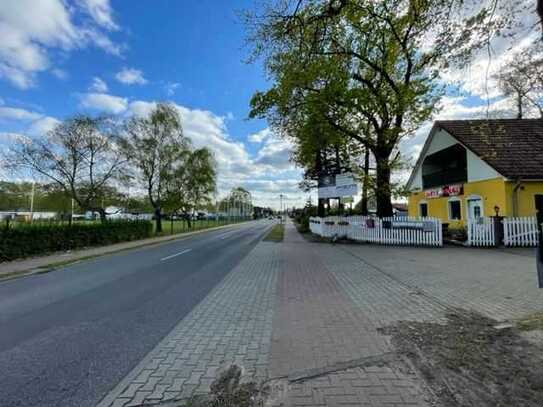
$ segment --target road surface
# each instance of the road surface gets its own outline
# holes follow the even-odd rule
[[[271,222],[259,221],[201,234],[181,240],[102,257],[69,266],[57,271],[0,283],[0,406],[79,406],[94,406],[112,388],[185,316],[246,256],[271,226]]]

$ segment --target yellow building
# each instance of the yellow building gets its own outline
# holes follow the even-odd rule
[[[451,228],[464,226],[466,219],[484,216],[535,216],[538,211],[543,215],[543,119],[505,119],[501,120],[465,120],[435,121],[407,184],[410,192],[408,208],[409,216],[423,216],[438,217]]]

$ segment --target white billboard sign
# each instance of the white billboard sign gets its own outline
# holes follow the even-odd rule
[[[335,176],[327,176],[325,182],[321,182],[321,186],[319,186],[318,191],[318,195],[319,199],[328,198],[333,198],[348,197],[353,196],[358,194],[358,184],[354,179],[351,173],[346,173],[342,174],[339,174]]]

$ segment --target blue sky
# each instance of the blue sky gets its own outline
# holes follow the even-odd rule
[[[272,136],[263,120],[248,120],[249,101],[254,91],[268,87],[261,63],[245,63],[250,52],[245,43],[245,32],[238,16],[239,11],[254,6],[251,0],[149,1],[63,0],[5,0],[0,11],[0,33],[6,33],[7,40],[0,45],[0,143],[5,146],[18,134],[40,137],[60,120],[78,112],[103,113],[125,116],[146,113],[156,101],[170,101],[179,106],[186,133],[197,146],[209,146],[215,152],[219,165],[219,193],[223,194],[234,186],[243,185],[252,191],[258,204],[275,205],[279,193],[288,193],[293,203],[302,201],[307,197],[296,188],[301,173],[288,162],[290,147],[288,143]]]
[[[297,189],[301,171],[289,163],[290,143],[274,136],[262,120],[247,120],[250,97],[257,90],[265,90],[268,86],[261,63],[246,64],[249,50],[245,45],[244,27],[237,16],[239,11],[253,7],[253,0],[131,0],[2,0],[0,12],[0,146],[5,147],[19,136],[41,137],[59,121],[77,112],[114,114],[121,117],[147,113],[156,101],[171,101],[179,107],[186,133],[197,147],[208,146],[213,150],[218,162],[220,195],[239,184],[251,190],[257,204],[277,206],[279,193],[287,194],[290,204],[302,204],[308,196]],[[490,64],[483,53],[470,66],[445,72],[442,79],[453,89],[452,83],[460,92],[447,95],[442,102],[443,109],[436,118],[465,118],[481,116],[486,113],[485,74]],[[416,158],[431,126],[430,121],[413,136],[402,143],[399,147],[406,156]],[[511,51],[505,42],[494,43],[490,76],[506,62]],[[502,110],[509,108],[491,81],[489,85],[492,108]]]

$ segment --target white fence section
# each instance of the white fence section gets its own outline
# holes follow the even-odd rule
[[[495,246],[496,244],[495,236],[494,219],[489,217],[481,217],[473,219],[468,219],[467,224],[467,245],[471,246],[482,247],[486,247]]]
[[[505,246],[538,246],[538,230],[536,217],[509,217],[502,220],[504,231],[504,238],[503,242]]]
[[[310,228],[311,232],[321,236],[330,238],[335,236],[340,237],[346,237],[350,239],[358,241],[394,245],[408,245],[441,247],[443,245],[442,234],[442,224],[440,219],[432,218],[422,218],[400,217],[380,218],[360,216],[354,216],[350,217],[330,217],[322,218],[314,217],[310,218]]]

